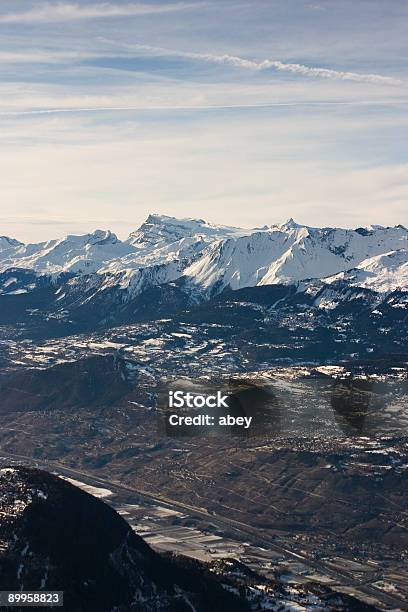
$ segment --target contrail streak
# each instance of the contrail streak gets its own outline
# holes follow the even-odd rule
[[[0,117],[13,117],[54,114],[73,113],[124,112],[128,112],[193,111],[231,110],[260,109],[265,109],[277,107],[338,106],[373,106],[404,105],[408,104],[408,100],[381,100],[377,101],[369,100],[364,100],[360,101],[300,101],[278,102],[255,104],[215,105],[187,106],[151,106],[147,107],[133,106],[97,107],[58,108],[40,109],[15,110],[8,110],[0,111]]]
[[[269,69],[273,69],[279,71],[284,71],[304,76],[335,80],[342,80],[390,85],[401,85],[402,81],[393,77],[384,76],[379,74],[363,73],[359,73],[309,66],[297,63],[287,63],[273,59],[267,59],[260,61],[251,60],[227,54],[220,55],[179,51],[160,47],[138,44],[131,44],[131,45],[120,43],[120,46],[127,48],[129,50],[142,50],[161,56],[180,57],[218,64],[227,64],[240,68],[255,71],[263,71]],[[113,43],[114,41],[104,40]]]

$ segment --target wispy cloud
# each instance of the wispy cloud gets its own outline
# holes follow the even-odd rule
[[[100,57],[97,53],[74,51],[62,51],[50,49],[38,50],[32,50],[28,49],[23,51],[0,51],[0,63],[6,63],[10,64],[17,63],[29,63],[33,64],[38,63],[53,63],[68,62],[77,60],[81,60]]]
[[[219,55],[180,51],[145,45],[129,45],[128,48],[138,49],[144,51],[163,56],[178,57],[208,62],[218,64],[225,64],[244,69],[255,71],[262,71],[270,69],[287,72],[309,77],[315,77],[333,80],[341,80],[390,85],[398,85],[402,83],[399,79],[378,74],[368,73],[360,73],[309,66],[297,63],[288,63],[273,59],[266,59],[259,61],[252,60],[227,54]]]
[[[393,77],[376,74],[359,73],[308,66],[296,63],[285,63],[278,60],[267,59],[260,61],[251,60],[226,54],[222,55],[206,54],[173,50],[145,45],[128,45],[129,49],[144,51],[156,55],[170,57],[178,57],[218,64],[224,64],[247,70],[258,71],[273,70],[289,72],[303,76],[334,80],[341,80],[390,85],[401,85],[402,81]],[[102,53],[90,52],[47,50],[27,50],[18,52],[6,51],[0,51],[0,63],[54,63],[98,58]],[[133,54],[128,52],[121,57],[128,58]]]
[[[359,73],[308,66],[296,63],[285,63],[278,60],[267,59],[260,61],[251,60],[226,54],[222,55],[206,54],[165,49],[160,47],[153,47],[146,45],[131,45],[132,51],[139,50],[149,52],[155,55],[170,57],[179,57],[218,64],[224,64],[248,70],[257,71],[273,70],[289,72],[303,76],[334,80],[341,80],[390,85],[401,85],[402,81],[393,77],[376,74]],[[34,50],[30,51],[14,52],[0,51],[0,62],[19,63],[54,63],[97,58],[102,54],[95,52],[61,51],[55,50]],[[128,52],[121,57],[127,58],[132,55]]]
[[[176,11],[199,8],[205,4],[200,2],[191,3],[181,2],[170,4],[152,4],[140,3],[114,4],[106,2],[98,4],[85,5],[70,3],[62,3],[54,4],[48,3],[39,5],[27,11],[10,13],[5,13],[0,16],[0,23],[23,23],[60,22],[85,19],[140,16],[154,14],[168,13]]]

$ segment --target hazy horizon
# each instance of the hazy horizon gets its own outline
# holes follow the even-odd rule
[[[82,235],[91,234],[99,230],[104,231],[111,231],[122,241],[127,239],[131,233],[137,230],[147,219],[148,215],[138,223],[134,224],[126,224],[127,229],[122,228],[117,231],[110,227],[102,224],[95,226],[90,225],[82,230],[74,230],[63,233],[44,234],[45,229],[42,229],[39,233],[40,238],[36,240],[25,239],[19,235],[3,234],[0,233],[0,237],[4,236],[18,240],[26,244],[31,243],[42,242],[54,239],[61,239],[69,235]],[[367,223],[362,225],[344,226],[327,225],[311,226],[311,225],[298,219],[289,218],[267,222],[250,226],[234,225],[233,223],[227,224],[226,223],[218,224],[214,222],[210,219],[197,216],[195,217],[180,217],[176,219],[183,220],[197,220],[201,219],[210,224],[217,225],[228,225],[246,230],[262,229],[266,226],[281,225],[291,220],[301,226],[314,227],[336,227],[346,229],[356,229],[359,227],[368,227],[371,225],[379,225]],[[175,218],[174,215],[163,213],[159,215]],[[390,227],[404,224],[395,224],[393,225],[382,225],[385,227]],[[65,223],[61,221],[61,226],[66,227]],[[55,227],[54,223],[49,226]],[[159,213],[148,213],[155,215]]]

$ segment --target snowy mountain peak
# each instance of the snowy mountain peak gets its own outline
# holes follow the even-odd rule
[[[127,241],[129,244],[140,245],[144,245],[148,244],[158,246],[160,242],[161,244],[173,242],[187,236],[190,236],[201,231],[202,226],[206,225],[205,221],[190,219],[179,219],[164,215],[150,214],[146,220],[136,231],[131,233]]]
[[[176,218],[171,216],[155,213],[151,213],[148,217],[145,222],[147,224],[173,224],[178,225],[182,223],[194,225],[206,225],[206,221],[202,219],[186,218]]]
[[[68,235],[59,240],[51,240],[45,244],[54,245],[58,243],[60,245],[72,245],[85,244],[96,245],[109,244],[107,243],[114,244],[120,241],[119,240],[116,235],[109,230],[96,229],[96,230],[90,233],[82,235],[78,235],[74,234]]]
[[[0,271],[13,267],[35,270],[37,272],[51,274],[58,274],[63,272],[78,273],[94,273],[107,262],[124,256],[134,251],[133,247],[120,241],[115,234],[108,230],[98,230],[91,233],[82,235],[69,235],[61,239],[56,239],[41,243],[24,245],[20,243],[7,251],[0,251]]]
[[[278,227],[284,230],[287,229],[287,230],[304,228],[305,226],[301,224],[299,224],[291,217],[285,222],[277,226],[271,226],[274,227]]]
[[[116,235],[109,230],[103,230],[97,229],[91,234],[89,236],[88,244],[100,244],[98,245],[107,244],[115,244],[119,242],[119,240]]]
[[[243,230],[233,227],[211,224],[202,219],[184,218],[179,219],[174,217],[155,214],[151,214],[141,226],[136,231],[131,233],[127,240],[128,243],[139,248],[144,248],[149,246],[160,247],[173,243],[185,238],[199,237],[208,241],[218,238],[223,238],[240,233],[242,234]]]
[[[20,246],[23,246],[23,243],[13,238],[11,238],[7,236],[0,236],[0,252],[6,251],[7,250],[14,249]]]
[[[380,230],[384,230],[386,228],[382,225],[378,224],[371,224],[367,226],[365,226],[365,230],[366,229],[370,231]]]

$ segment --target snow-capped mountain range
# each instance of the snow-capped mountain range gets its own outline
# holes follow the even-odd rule
[[[65,274],[78,278],[85,276],[101,290],[115,286],[127,290],[133,297],[147,287],[164,284],[180,279],[193,290],[197,288],[202,294],[213,295],[223,290],[277,284],[295,284],[306,279],[321,279],[330,284],[340,280],[379,292],[388,292],[397,289],[408,289],[408,230],[402,225],[391,227],[375,226],[353,229],[329,228],[315,228],[297,224],[291,219],[285,223],[251,229],[214,225],[200,219],[181,219],[160,215],[149,215],[146,221],[124,241],[108,230],[78,236],[74,235],[35,244],[24,244],[12,238],[0,237],[0,272],[16,269],[30,270],[37,276],[45,275],[57,278]],[[12,283],[2,287],[2,294],[15,291]]]

